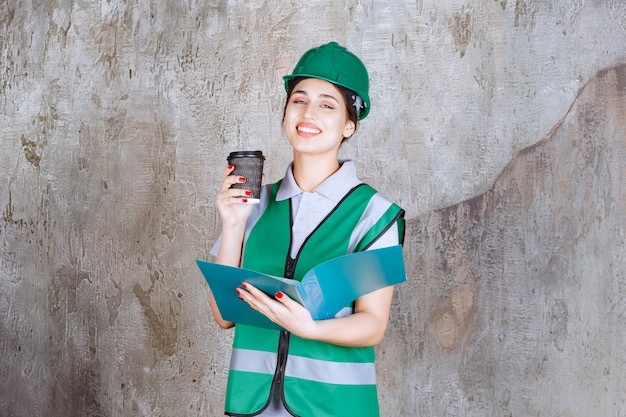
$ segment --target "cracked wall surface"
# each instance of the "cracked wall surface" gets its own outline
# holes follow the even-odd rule
[[[359,176],[407,209],[408,227],[405,247],[408,281],[397,288],[388,335],[376,352],[382,416],[557,416],[626,416],[626,263],[626,161],[626,7],[622,0],[340,1],[127,1],[9,0],[0,3],[0,416],[221,416],[232,332],[218,330],[211,320],[207,288],[193,261],[206,258],[220,228],[213,201],[230,150],[260,148],[266,155],[266,180],[280,179],[292,155],[280,127],[284,97],[282,78],[306,49],[334,39],[356,52],[369,67],[373,110],[342,150],[342,157],[356,159]]]
[[[622,64],[600,72],[587,84],[563,120],[540,142],[524,150],[510,163],[487,192],[460,203],[409,219],[407,247],[415,277],[399,290],[396,311],[388,337],[383,344],[385,369],[389,368],[389,380],[414,381],[401,389],[408,403],[390,409],[389,415],[451,415],[473,416],[486,415],[622,415],[626,409],[626,356],[622,353],[626,337],[626,187],[626,65]],[[411,308],[418,302],[420,309]]]

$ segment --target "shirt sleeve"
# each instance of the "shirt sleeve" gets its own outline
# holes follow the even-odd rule
[[[219,251],[219,249],[221,241],[221,234],[220,234],[214,244],[209,253],[214,258],[216,258]]]

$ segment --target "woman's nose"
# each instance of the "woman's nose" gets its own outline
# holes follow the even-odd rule
[[[304,113],[304,117],[307,119],[314,119],[315,117],[315,111],[313,107],[313,106],[308,105],[310,106],[306,106]]]

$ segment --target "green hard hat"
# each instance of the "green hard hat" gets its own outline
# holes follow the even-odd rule
[[[306,51],[296,65],[292,74],[284,76],[285,87],[288,91],[291,80],[298,77],[318,78],[346,88],[356,93],[362,101],[363,107],[356,111],[360,110],[358,119],[360,120],[366,117],[370,110],[369,83],[367,69],[359,58],[344,47],[334,41]]]

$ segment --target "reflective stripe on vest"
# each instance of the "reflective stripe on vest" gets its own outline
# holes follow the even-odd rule
[[[380,219],[391,206],[393,203],[381,194],[377,193],[372,196],[367,205],[360,218],[356,228],[352,231],[349,242],[348,253],[351,253],[357,250],[357,246],[373,225],[373,221],[365,219]]]
[[[325,361],[298,356],[290,355],[286,365],[285,376],[317,382],[342,385],[372,385],[376,383],[376,371],[373,363],[353,363]],[[276,353],[244,349],[233,349],[231,360],[231,370],[269,374],[274,374],[277,358]]]
[[[348,316],[354,313],[354,308],[352,307],[344,307],[333,317],[336,318],[340,318]]]

